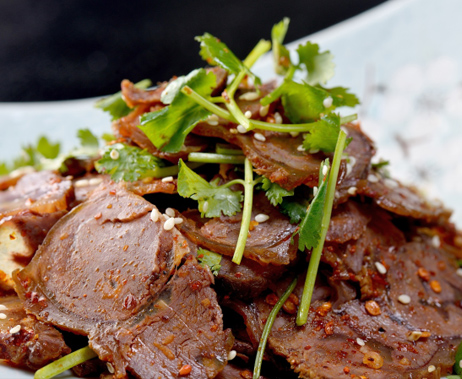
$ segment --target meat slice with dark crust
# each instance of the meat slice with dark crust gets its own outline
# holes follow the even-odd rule
[[[266,214],[270,218],[265,222],[256,224],[249,233],[244,253],[245,257],[264,264],[287,265],[295,259],[297,254],[297,239],[291,240],[296,227],[290,223],[288,218],[271,205],[264,194],[260,193],[255,196],[252,211],[252,220],[259,214]],[[233,256],[240,229],[242,212],[230,217],[226,216],[210,219],[201,219],[198,211],[187,211],[183,213],[185,221],[179,225],[179,230],[197,245],[224,255]]]
[[[0,191],[0,219],[27,209],[41,214],[50,213],[63,210],[67,210],[74,197],[74,193],[71,180],[59,176],[50,171],[42,171],[25,175],[12,187],[5,191]]]
[[[0,304],[6,308],[0,311],[7,316],[5,319],[0,319],[0,359],[4,359],[10,363],[23,368],[27,368],[36,370],[61,357],[71,352],[70,348],[66,344],[61,333],[53,327],[37,320],[34,316],[26,314],[23,307],[23,302],[16,296],[12,295],[0,297]]]
[[[26,309],[38,318],[72,332],[89,336],[90,345],[102,359],[111,362],[116,368],[116,377],[123,378],[127,369],[141,377],[156,378],[155,373],[166,379],[177,377],[180,363],[192,366],[198,378],[213,378],[226,363],[229,342],[227,333],[223,331],[220,309],[216,301],[215,294],[209,287],[213,280],[210,272],[190,260],[175,273],[183,258],[189,251],[187,242],[175,228],[168,230],[164,228],[165,216],[157,214],[157,221],[151,220],[151,212],[157,213],[156,207],[141,197],[126,190],[124,185],[103,184],[83,203],[75,208],[55,224],[29,265],[14,276],[19,295],[24,300]],[[134,352],[143,348],[144,343],[149,343],[147,350],[143,350],[143,359],[139,361]],[[160,325],[162,330],[170,330],[170,334],[160,338]],[[196,316],[197,324],[186,324]],[[172,338],[171,345],[167,346],[166,337]],[[180,302],[189,303],[191,307],[184,307]]]

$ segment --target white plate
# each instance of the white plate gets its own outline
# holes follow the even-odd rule
[[[453,220],[462,227],[462,202],[459,197],[462,193],[462,52],[462,26],[459,19],[462,12],[462,2],[458,0],[394,0],[328,29],[291,44],[292,49],[308,39],[320,43],[322,50],[329,49],[335,54],[336,74],[330,85],[349,86],[364,102],[358,110],[363,129],[377,142],[379,156],[391,161],[391,174],[406,182],[417,184],[431,197],[442,199],[448,207],[454,209]],[[17,104],[11,103],[0,104],[0,118],[1,122],[0,161],[16,155],[22,144],[35,142],[38,136],[44,134],[63,142],[65,151],[77,143],[75,135],[78,128],[89,127],[99,135],[110,130],[109,116],[93,108],[94,99],[73,101]],[[265,81],[274,78],[271,57],[266,56],[256,64],[255,70]],[[33,374],[0,366],[0,379],[31,379]],[[59,378],[70,378],[66,373]]]

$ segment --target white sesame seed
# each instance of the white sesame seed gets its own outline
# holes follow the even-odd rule
[[[333,101],[332,97],[328,97],[323,100],[323,106],[326,108],[330,108],[332,106],[333,102]]]
[[[239,131],[235,128],[232,128],[229,130],[231,134],[237,134],[238,132]]]
[[[6,319],[7,317],[7,315],[3,313],[0,313],[0,319]]]
[[[283,120],[282,117],[279,112],[275,112],[274,115],[275,123],[280,124],[282,124]]]
[[[160,213],[157,208],[154,208],[151,212],[151,213],[150,217],[153,222],[157,222],[159,220],[160,214]]]
[[[347,163],[346,167],[347,169],[346,176],[349,176],[352,171],[353,167],[350,163]]]
[[[380,180],[379,179],[376,175],[372,174],[369,174],[367,178],[368,181],[372,183],[376,183]]]
[[[209,116],[208,119],[210,121],[218,121],[219,119],[219,117],[215,114],[213,114]]]
[[[261,96],[256,92],[247,92],[245,93],[240,95],[239,98],[241,100],[252,101],[257,99]]]
[[[325,176],[327,174],[328,170],[328,169],[327,165],[324,165],[322,171],[323,176]]]
[[[162,178],[162,182],[172,182],[174,180],[173,176],[170,176]]]
[[[90,180],[89,178],[88,184],[91,186],[95,186],[101,184],[103,180],[102,178],[91,178]]]
[[[441,244],[440,239],[438,235],[434,235],[436,236],[433,236],[432,241],[432,246],[436,248],[439,248]]]
[[[317,185],[316,187],[315,185],[313,188],[313,196],[316,196],[318,189]]]
[[[456,273],[458,276],[462,276],[462,268],[458,268],[456,271]]]
[[[301,133],[299,132],[289,132],[290,135],[295,138],[296,137]]]
[[[111,363],[107,362],[106,365],[108,370],[110,374],[114,374],[115,371],[113,365]]]
[[[116,160],[119,158],[119,153],[116,149],[112,149],[110,153],[110,155],[111,159]]]
[[[309,152],[311,154],[316,154],[321,150],[317,149],[310,149]]]
[[[0,311],[7,310],[8,309],[5,305],[1,304],[0,305]]]
[[[356,343],[361,346],[365,346],[365,341],[358,337],[356,340]]]
[[[398,187],[398,182],[397,182],[394,180],[389,178],[385,178],[384,181],[384,183],[388,188],[393,189]]]
[[[348,163],[352,165],[352,167],[354,167],[357,161],[356,157],[352,156],[348,156],[347,161],[348,159]]]
[[[375,262],[375,266],[378,272],[383,275],[387,273],[387,269],[386,268],[383,264],[379,262]]]
[[[173,229],[175,224],[175,222],[174,218],[170,218],[166,220],[163,226],[164,230],[168,231]]]
[[[428,372],[430,373],[436,370],[436,367],[434,365],[430,365],[428,368]]]
[[[175,224],[179,224],[183,223],[184,219],[183,221],[183,218],[179,217],[175,217],[177,218],[174,218],[174,222]]]
[[[21,329],[21,325],[16,325],[15,327],[11,328],[9,332],[12,334],[14,334],[18,333]]]
[[[303,145],[299,145],[297,148],[297,151],[301,151],[301,152],[305,151],[305,149]]]
[[[357,192],[357,188],[353,186],[351,187],[347,190],[348,194],[355,196]]]
[[[228,361],[231,361],[232,360],[237,356],[237,352],[235,350],[231,350],[228,354]]]
[[[339,199],[340,197],[341,196],[339,191],[335,191],[335,194],[334,195],[335,199]]]
[[[252,117],[252,112],[249,110],[247,110],[244,114],[245,117],[249,119]]]
[[[212,120],[208,119],[207,122],[208,124],[212,126],[216,126],[218,125],[218,121],[216,120]]]
[[[174,209],[169,207],[170,208],[166,208],[165,213],[166,215],[170,217],[174,217],[175,216],[175,212]]]
[[[258,140],[258,141],[265,142],[266,140],[265,136],[263,134],[259,133],[254,133],[254,138]]]
[[[259,214],[255,216],[255,221],[259,222],[260,223],[266,222],[269,218],[269,215],[263,214]]]
[[[237,131],[242,134],[244,134],[248,132],[248,131],[243,125],[239,124],[237,127]]]
[[[405,305],[409,304],[411,301],[411,299],[409,295],[403,294],[399,296],[398,299],[399,302]]]
[[[74,184],[74,187],[78,188],[85,187],[89,185],[89,180],[85,179],[79,179],[81,180],[77,180]]]
[[[268,115],[269,109],[269,105],[265,105],[267,106],[261,106],[259,110],[259,113],[261,117],[266,117]]]
[[[206,201],[203,203],[202,210],[203,208],[203,212],[207,212],[209,204],[208,201]]]
[[[462,360],[460,360],[459,363],[459,367],[462,368]]]

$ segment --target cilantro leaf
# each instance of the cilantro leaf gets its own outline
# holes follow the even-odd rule
[[[107,112],[112,116],[112,121],[116,120],[127,115],[131,112],[131,108],[128,107],[122,97],[121,91],[105,98],[99,100],[95,103],[95,107]],[[139,89],[145,89],[151,86],[152,82],[148,79],[145,79],[135,84],[135,87]]]
[[[348,92],[349,89],[344,87],[336,87],[329,89],[318,86],[330,94],[333,100],[333,106],[336,107],[346,106],[349,107],[354,107],[360,103],[360,102],[356,95]]]
[[[6,163],[2,162],[0,162],[0,175],[5,175],[9,173],[10,171]]]
[[[306,206],[301,203],[296,201],[292,201],[288,199],[283,199],[282,203],[281,203],[279,208],[282,213],[290,218],[290,224],[297,224],[305,217],[306,213]]]
[[[200,56],[210,64],[215,64],[230,72],[230,73],[237,74],[242,71],[246,71],[247,70],[242,61],[238,59],[232,51],[228,47],[228,46],[212,35],[206,32],[204,35],[195,37],[195,39],[200,42],[201,49]]]
[[[211,113],[184,94],[179,91],[180,87],[174,96],[170,105],[157,111],[144,114],[141,118],[141,124],[139,127],[157,148],[167,152],[178,152],[181,148],[187,135],[199,121],[205,120]],[[208,73],[203,69],[193,71],[183,85],[187,85],[202,96],[206,97],[210,95],[216,84],[216,79],[213,72]]]
[[[134,146],[129,146],[121,143],[117,143],[106,147],[102,157],[95,164],[95,168],[99,173],[111,175],[111,179],[117,182],[122,180],[127,181],[135,181],[147,177],[155,177],[156,168],[165,166],[164,165],[163,161],[146,151]]]
[[[307,83],[313,85],[320,84],[324,84],[334,76],[334,71],[335,65],[333,62],[333,55],[328,51],[320,53],[319,50],[319,45],[308,41],[305,45],[299,45],[297,52],[299,56],[299,66],[304,65],[308,73],[306,80]]]
[[[99,142],[97,137],[88,129],[79,129],[77,133],[77,136],[80,141],[81,146],[85,148],[94,149],[98,149],[99,147]]]
[[[221,264],[222,255],[215,253],[211,251],[200,248],[198,248],[197,253],[197,258],[199,262],[203,267],[208,266],[214,276],[217,276],[221,267],[220,262]]]
[[[329,162],[327,158],[321,165],[320,170],[320,186],[309,207],[304,218],[300,224],[299,235],[299,250],[311,249],[318,244],[321,236],[322,222],[327,191],[327,175],[325,180],[323,181],[324,175],[322,175],[323,167],[329,167]]]
[[[339,115],[335,114],[330,114],[323,117],[319,120],[313,124],[313,128],[306,134],[303,142],[303,146],[306,150],[317,149],[321,150],[325,152],[334,152],[340,130],[340,119]]]
[[[266,191],[266,195],[269,200],[273,206],[277,206],[277,205],[282,203],[284,197],[291,196],[295,195],[293,190],[289,191],[281,187],[276,183],[272,183],[268,178],[264,177],[262,181],[262,189]]]
[[[319,118],[320,114],[326,111],[323,102],[330,95],[322,89],[310,85],[305,83],[301,84],[290,80],[285,80],[279,90],[286,115],[294,123],[310,122]]]
[[[208,182],[192,170],[180,159],[179,164],[180,169],[178,176],[178,192],[182,197],[191,198],[198,201],[199,205],[198,208],[203,217],[219,217],[222,213],[227,216],[231,216],[241,211],[241,203],[243,199],[242,191],[233,191],[226,187],[222,186],[218,186],[213,183]]]
[[[286,16],[283,20],[273,26],[271,33],[272,40],[273,54],[275,70],[276,74],[281,75],[285,75],[287,72],[289,66],[291,65],[290,54],[287,48],[283,44],[284,39],[286,35],[290,21]]]
[[[162,103],[167,105],[172,103],[172,101],[176,98],[183,87],[195,76],[199,73],[200,69],[192,70],[187,76],[181,76],[169,83],[162,93],[161,98]]]
[[[55,144],[51,143],[45,136],[43,136],[39,138],[36,149],[38,153],[40,153],[43,157],[48,159],[52,159],[56,158],[59,154],[60,150],[60,144],[59,142]]]
[[[390,162],[386,160],[380,160],[379,162],[375,163],[371,163],[372,168],[376,170],[380,170],[380,169],[384,168],[390,164]]]

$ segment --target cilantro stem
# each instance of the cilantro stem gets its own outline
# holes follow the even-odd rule
[[[295,288],[297,283],[297,277],[291,283],[282,296],[275,305],[270,313],[268,317],[261,336],[258,348],[255,362],[254,367],[253,375],[253,379],[259,379],[262,363],[264,353],[269,335],[275,320],[281,308],[289,297]]]
[[[229,121],[235,122],[234,118],[225,110],[211,102],[199,94],[190,87],[186,85],[180,91],[187,96],[206,109],[220,117]]]
[[[75,351],[57,360],[38,370],[34,375],[34,379],[48,379],[53,377],[75,366],[93,358],[97,357],[97,354],[87,346],[81,349]]]
[[[257,44],[243,61],[244,65],[248,68],[251,68],[260,57],[262,55],[269,51],[271,48],[271,42],[266,40],[261,39]]]
[[[245,169],[244,176],[244,204],[242,214],[241,226],[239,235],[235,250],[232,261],[237,264],[240,264],[243,256],[248,235],[251,218],[252,211],[253,195],[253,190],[254,186],[253,181],[253,170],[251,162],[246,157],[244,165]]]
[[[350,122],[355,121],[358,117],[358,115],[357,114],[354,114],[346,116],[340,118],[340,125],[343,125]]]
[[[227,188],[231,186],[237,184],[241,184],[239,185],[245,186],[245,181],[241,179],[235,179],[233,180],[228,182],[220,186],[220,188]]]
[[[323,248],[330,221],[332,211],[332,207],[335,195],[335,191],[342,154],[345,147],[346,133],[342,130],[340,130],[334,154],[332,166],[330,170],[328,181],[326,198],[322,220],[321,233],[318,243],[313,249],[308,268],[302,297],[298,311],[296,322],[298,326],[304,325],[307,321],[312,295],[316,279]]]
[[[188,161],[192,162],[211,163],[215,163],[222,164],[220,163],[239,164],[244,164],[245,156],[243,155],[221,154],[211,153],[193,152],[188,155]]]
[[[234,99],[234,95],[240,83],[244,78],[247,74],[247,72],[243,70],[238,73],[231,84],[227,90],[229,100],[226,104],[226,106],[233,117],[235,118],[236,122],[240,124],[245,127],[245,129],[249,130],[253,129],[250,124],[250,120],[246,117],[244,115]]]
[[[147,177],[151,176],[155,178],[161,178],[171,176],[175,176],[179,173],[179,169],[178,165],[171,165],[173,166],[161,167],[157,167],[150,172],[146,175],[143,177]],[[189,168],[194,169],[202,165],[198,163],[193,162],[195,163],[186,164]]]
[[[242,155],[242,150],[236,146],[228,144],[217,143],[216,148],[216,153],[219,154],[238,155]]]
[[[208,102],[209,101],[215,104],[218,103],[224,103],[226,102],[224,98],[220,96],[216,96],[218,97],[212,97],[208,98]]]

